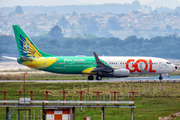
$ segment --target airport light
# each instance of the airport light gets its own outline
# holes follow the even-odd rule
[[[8,91],[0,91],[0,92],[4,92],[4,102],[6,99],[6,93],[10,92]],[[6,104],[5,102],[4,104]]]
[[[27,92],[31,93],[31,102],[33,99],[33,93],[37,92],[35,91],[27,91]],[[32,106],[32,103],[31,104]]]
[[[16,91],[14,92],[19,92],[19,100],[21,97],[21,93],[25,91]]]
[[[114,93],[114,101],[116,101],[116,94],[120,92],[116,91],[112,91],[109,93]],[[116,105],[116,103],[113,104]]]
[[[102,91],[93,91],[93,93],[97,93],[97,101],[99,101],[99,93],[102,93]],[[96,104],[99,105],[99,104],[100,103]]]
[[[24,75],[24,117],[25,115],[25,75],[28,73],[27,72],[23,73]],[[25,120],[25,119],[24,118],[24,120]]]
[[[85,93],[85,91],[76,91],[76,93],[80,93],[80,101],[82,101],[82,93]],[[82,103],[79,104],[82,105]]]
[[[65,93],[68,93],[68,91],[59,91],[59,93],[63,93],[63,101],[65,101]],[[62,104],[65,105],[65,103]]]
[[[127,93],[132,93],[132,101],[134,101],[134,93],[138,93],[139,92],[131,91],[133,92],[129,92]],[[134,105],[134,104],[135,103],[131,104]]]
[[[51,91],[43,91],[41,92],[46,93],[46,101],[48,101],[48,93],[51,93]],[[48,103],[45,104],[48,105]]]

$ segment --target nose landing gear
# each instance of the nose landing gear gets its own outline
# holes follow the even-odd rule
[[[161,74],[160,73],[159,80],[162,80],[163,78]]]

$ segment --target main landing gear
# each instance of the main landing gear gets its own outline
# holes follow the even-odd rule
[[[88,78],[88,80],[94,80],[94,77],[91,75],[89,75]],[[103,78],[101,76],[97,75],[96,78],[96,80],[101,80]]]
[[[96,78],[96,80],[101,80],[103,78],[101,76],[97,75]]]
[[[162,80],[163,78],[161,74],[160,73],[159,80]]]
[[[89,75],[88,78],[88,80],[94,80],[94,77],[91,75]]]

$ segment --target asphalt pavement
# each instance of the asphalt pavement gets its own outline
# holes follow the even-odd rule
[[[64,83],[62,82],[67,83],[76,83],[89,82],[93,82],[91,83],[96,82],[131,82],[136,83],[138,82],[143,83],[147,83],[162,82],[178,82],[176,83],[180,82],[180,76],[168,76],[170,77],[165,76],[164,75],[163,80],[160,81],[158,78],[158,76],[154,77],[156,76],[151,76],[153,77],[134,77],[120,78],[110,79],[94,80],[93,81],[87,80],[26,80],[26,82],[44,83]],[[24,80],[0,80],[0,83],[7,82],[24,82]]]

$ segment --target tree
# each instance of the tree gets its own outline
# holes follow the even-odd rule
[[[57,23],[58,25],[64,27],[62,28],[67,28],[69,24],[69,21],[63,16]]]
[[[172,27],[170,25],[166,25],[166,29],[168,32],[172,32]]]
[[[63,36],[61,28],[59,26],[55,25],[50,31],[48,34],[53,37],[58,38],[62,38]]]
[[[175,11],[175,15],[178,16],[180,16],[180,7],[176,7]]]
[[[137,10],[142,8],[140,2],[137,0],[136,0],[132,2],[132,8],[133,10]]]
[[[108,21],[106,26],[107,26],[108,29],[113,30],[120,30],[124,29],[120,26],[116,17],[111,17]]]
[[[180,7],[176,7],[175,12],[178,12],[180,15]]]
[[[155,31],[156,31],[160,28],[158,27],[154,27],[150,30]]]
[[[99,31],[99,23],[93,18],[91,18],[88,23],[87,26],[87,33],[95,34],[96,33]]]
[[[86,18],[83,16],[78,20],[80,21],[78,21],[80,25],[88,22],[88,18]]]
[[[137,41],[137,37],[134,35],[130,36],[129,36],[124,40],[127,42],[132,43],[136,43]]]
[[[72,14],[72,16],[76,16],[78,14],[74,11]]]

